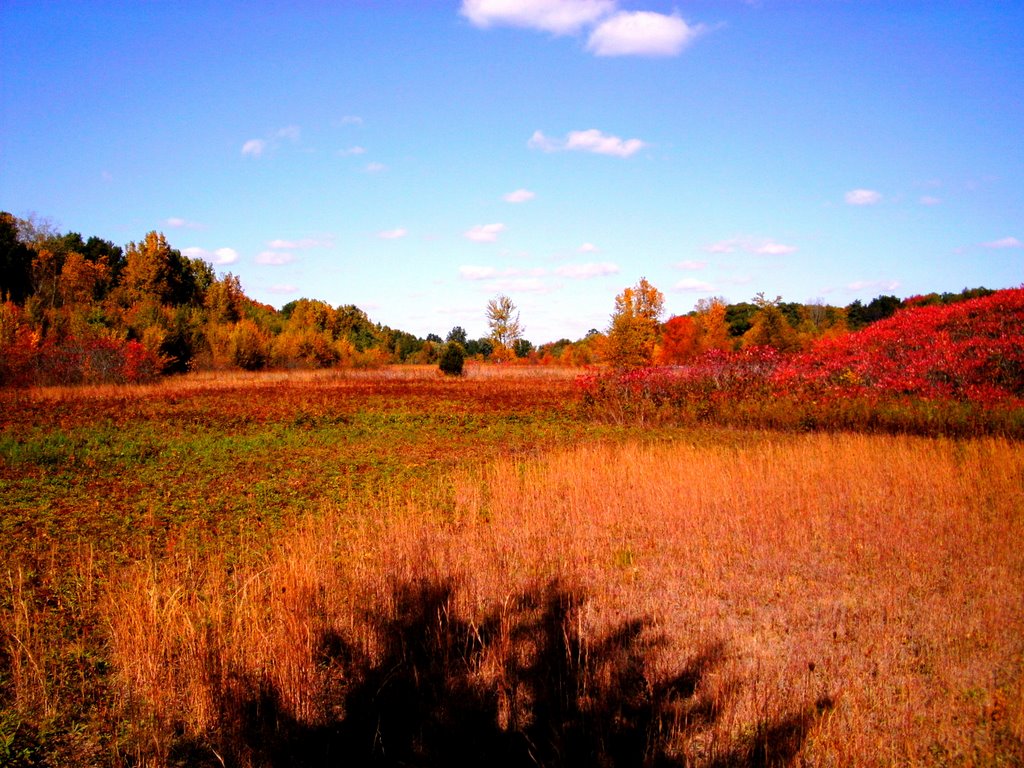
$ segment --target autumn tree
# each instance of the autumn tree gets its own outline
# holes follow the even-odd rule
[[[781,306],[781,296],[773,300],[766,300],[764,295],[759,293],[754,299],[754,303],[758,308],[758,312],[754,317],[750,329],[742,336],[742,347],[768,346],[784,352],[795,350],[799,347],[799,341],[796,332],[783,313]]]
[[[698,353],[699,329],[693,318],[686,316],[673,316],[663,325],[660,341],[656,350],[656,362],[660,365],[679,365],[691,359]]]
[[[664,300],[663,294],[648,282],[645,277],[633,287],[627,288],[615,298],[615,310],[611,318],[607,341],[607,359],[615,368],[633,368],[651,365],[660,333],[660,318],[663,312]]]
[[[693,318],[697,331],[698,352],[704,352],[710,350],[720,350],[724,351],[733,349],[733,341],[730,335],[727,319],[727,304],[721,296],[698,300]]]
[[[154,300],[161,304],[172,305],[202,302],[203,292],[214,280],[211,267],[198,259],[188,259],[168,244],[163,234],[151,230],[140,243],[131,242],[127,247],[122,275],[122,287],[127,301]]]
[[[493,355],[501,359],[510,359],[514,355],[513,348],[516,342],[522,338],[523,331],[519,318],[519,314],[512,300],[507,295],[499,295],[488,302],[486,313],[488,324],[491,330],[490,337],[494,348]]]
[[[235,275],[229,272],[220,279],[215,281],[205,290],[204,305],[209,315],[209,321],[216,323],[233,323],[239,321],[246,298],[241,286],[240,279]]]

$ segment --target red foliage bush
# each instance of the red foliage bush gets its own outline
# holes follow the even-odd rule
[[[0,385],[18,387],[41,386],[59,386],[79,384],[127,384],[142,383],[154,380],[161,374],[162,360],[137,341],[125,341],[102,338],[90,339],[66,339],[60,342],[49,340],[37,346],[29,334],[19,334],[12,344],[6,345],[0,358]]]
[[[904,310],[857,333],[820,341],[807,352],[790,356],[772,377],[777,390],[820,396],[835,396],[900,394],[932,399],[949,399],[987,404],[1020,400],[1024,395],[1024,287],[950,305],[925,305]]]
[[[708,420],[756,426],[858,428],[965,433],[987,428],[1016,432],[1024,423],[1024,291],[1022,287],[951,305],[923,305],[906,309],[861,331],[836,338],[822,339],[806,352],[784,354],[770,348],[751,348],[737,352],[709,351],[687,365],[587,375],[576,381],[583,405],[591,414],[617,421],[658,418],[690,423]]]

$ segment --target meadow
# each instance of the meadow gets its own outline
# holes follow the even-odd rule
[[[594,401],[591,383],[564,369],[470,366],[464,378],[441,377],[434,368],[246,374],[191,374],[148,385],[0,390],[0,528],[5,558],[0,606],[0,765],[280,766],[291,765],[1021,765],[1024,751],[1024,446],[999,426],[991,430],[902,428],[900,420],[825,431],[800,420],[666,418],[662,401],[627,414],[621,398]]]

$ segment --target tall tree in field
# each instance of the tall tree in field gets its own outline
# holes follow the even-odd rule
[[[489,326],[491,330],[490,338],[494,347],[493,355],[500,359],[511,359],[514,355],[513,348],[516,342],[522,338],[523,330],[519,320],[519,314],[514,304],[510,298],[504,295],[500,295],[488,302],[486,313]]]
[[[607,343],[607,359],[615,368],[635,368],[651,365],[654,359],[655,348],[660,336],[660,318],[663,312],[664,295],[643,277],[634,287],[627,288],[615,298],[615,310],[611,318]]]

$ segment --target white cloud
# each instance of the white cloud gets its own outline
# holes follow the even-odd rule
[[[587,49],[598,56],[675,56],[704,31],[703,25],[690,26],[678,15],[666,15],[654,12],[639,11],[635,12],[620,12],[607,19],[594,29],[588,40]]]
[[[710,293],[714,291],[714,286],[710,283],[692,278],[686,278],[677,282],[674,286],[674,290],[682,292]]]
[[[676,263],[674,266],[679,269],[686,270],[700,270],[707,266],[708,262],[696,260],[685,260]]]
[[[574,33],[594,23],[615,9],[615,0],[463,0],[460,13],[475,26],[482,28],[497,26],[508,26],[540,30],[560,35]]]
[[[637,138],[624,140],[616,136],[607,135],[595,129],[569,132],[565,146],[566,150],[579,150],[621,157],[628,157],[647,145]]]
[[[738,243],[736,238],[726,240],[717,242],[705,247],[705,249],[708,253],[719,254],[731,253],[735,251]]]
[[[597,129],[572,131],[563,139],[553,139],[536,130],[528,142],[529,147],[547,152],[564,151],[582,151],[625,158],[634,154],[647,145],[644,141],[636,138],[625,140],[617,136],[605,134]]]
[[[926,195],[921,197],[919,201],[922,205],[931,206],[939,205],[942,202],[940,198],[934,196]]]
[[[227,247],[219,248],[214,251],[214,264],[219,265],[231,264],[237,261],[239,257],[238,253],[234,249]]]
[[[241,151],[242,154],[250,156],[257,157],[263,154],[267,147],[267,141],[260,139],[250,139],[243,144]]]
[[[506,194],[502,197],[506,202],[513,203],[521,203],[529,201],[536,197],[535,193],[526,189],[521,188]]]
[[[594,243],[586,242],[581,244],[577,250],[580,253],[595,253],[600,250]]]
[[[280,129],[276,132],[276,136],[279,138],[287,139],[291,141],[296,142],[300,139],[301,133],[300,127],[296,125],[290,125]]]
[[[464,233],[464,237],[475,242],[493,242],[497,240],[498,235],[506,229],[504,223],[491,223],[493,224],[476,225]]]
[[[878,191],[867,189],[855,189],[847,192],[844,197],[845,202],[850,205],[861,206],[873,205],[878,203],[882,200],[882,196]]]
[[[620,273],[619,266],[611,262],[590,262],[581,264],[571,264],[563,265],[554,271],[560,276],[573,279],[584,279],[605,276]]]
[[[258,254],[255,259],[256,263],[264,265],[282,265],[290,263],[295,260],[295,256],[291,252],[275,250],[266,250]]]
[[[798,247],[777,242],[769,239],[746,236],[739,236],[717,242],[705,247],[706,252],[716,254],[725,254],[732,253],[739,249],[751,254],[773,256],[787,255],[796,252]]]
[[[348,115],[341,117],[337,124],[344,125],[362,125],[364,121],[362,117],[353,115]]]
[[[403,227],[399,227],[395,229],[382,231],[378,233],[378,237],[381,239],[391,240],[400,239],[406,236],[408,233],[407,229]]]
[[[982,245],[987,248],[996,249],[1019,248],[1024,247],[1024,243],[1015,237],[1005,237],[997,240],[984,243]]]
[[[378,173],[382,172],[386,170],[387,166],[381,163],[377,162],[369,162],[364,168],[365,171],[369,173]]]
[[[769,255],[773,256],[786,255],[793,253],[797,251],[797,247],[771,241],[767,241],[754,248],[754,253],[761,255]]]
[[[553,140],[545,136],[540,130],[536,130],[528,141],[527,146],[532,149],[538,149],[547,152],[556,151],[562,147]]]
[[[367,150],[364,147],[356,145],[343,150],[339,150],[338,153],[341,156],[356,156],[365,154]]]
[[[237,261],[239,257],[238,253],[234,249],[226,247],[220,248],[213,251],[198,247],[191,247],[182,249],[181,253],[190,258],[197,258],[208,262],[216,266],[231,264]]]

